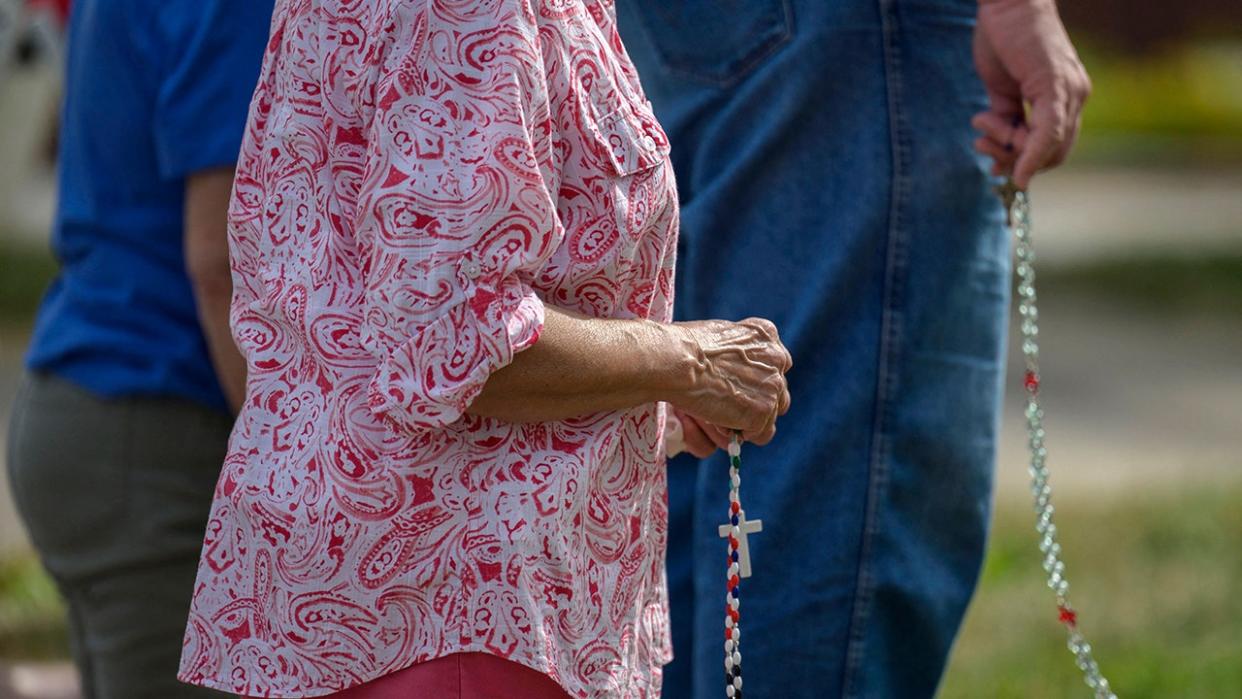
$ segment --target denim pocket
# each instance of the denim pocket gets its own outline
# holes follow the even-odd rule
[[[741,78],[793,37],[793,11],[789,0],[621,0],[631,3],[635,16],[654,47],[660,61],[666,69],[704,82],[726,86]]]

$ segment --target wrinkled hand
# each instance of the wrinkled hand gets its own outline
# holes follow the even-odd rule
[[[693,376],[680,393],[669,401],[677,410],[694,419],[683,421],[683,430],[688,434],[695,430],[718,446],[728,445],[728,430],[742,430],[744,440],[763,445],[773,438],[777,418],[788,411],[790,400],[785,374],[793,364],[790,354],[781,342],[776,327],[765,319],[749,318],[739,322],[715,320],[675,323],[692,357]]]
[[[1074,144],[1080,127],[1082,108],[1091,91],[1090,81],[1058,15],[1054,0],[980,0],[974,42],[975,64],[989,96],[990,108],[972,118],[972,125],[984,134],[975,143],[976,149],[994,159],[993,175],[1011,174],[1019,188],[1026,188],[1035,173],[1058,165],[1064,161]],[[1029,115],[1023,103],[1030,103]]]
[[[671,407],[671,418],[677,421],[679,440],[675,451],[671,451],[667,456],[672,457],[681,451],[685,451],[700,459],[708,457],[718,449],[727,449],[730,436],[727,431],[699,419],[675,407]],[[666,441],[669,437],[669,429],[666,427]]]

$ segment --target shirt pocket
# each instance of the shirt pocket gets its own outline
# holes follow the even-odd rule
[[[676,205],[675,185],[669,158],[669,139],[655,117],[650,102],[640,96],[628,94],[611,82],[609,89],[584,93],[581,106],[584,142],[598,175],[598,218],[569,232],[567,243],[570,256],[586,276],[576,275],[575,284],[580,290],[577,300],[582,311],[600,315],[632,315],[627,310],[634,287],[653,280],[660,270],[659,254],[670,234],[668,208]]]

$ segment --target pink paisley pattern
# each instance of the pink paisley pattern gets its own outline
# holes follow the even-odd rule
[[[540,670],[577,697],[656,697],[662,664],[670,658],[663,566],[667,522],[661,437],[664,412],[657,404],[552,423],[512,424],[465,414],[489,374],[538,339],[546,303],[600,317],[670,319],[678,203],[666,143],[618,37],[611,0],[280,0],[250,116],[230,210],[234,279],[233,327],[249,367],[247,398],[234,430],[210,517],[180,669],[182,680],[251,696],[321,696],[454,651],[485,651]]]

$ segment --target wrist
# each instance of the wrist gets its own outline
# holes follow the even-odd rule
[[[681,324],[653,324],[656,336],[652,370],[654,399],[676,405],[682,404],[686,396],[692,393],[698,384],[704,362],[702,350],[692,332]]]

